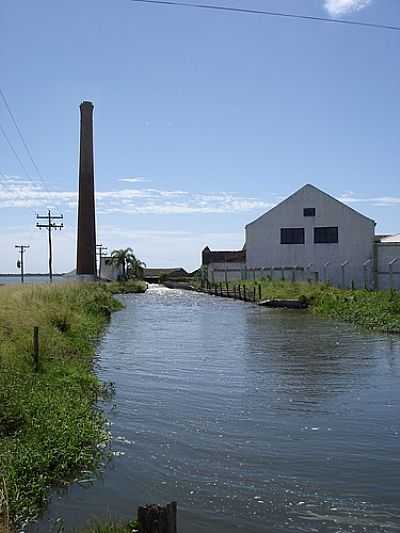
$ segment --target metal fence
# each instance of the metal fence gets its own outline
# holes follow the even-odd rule
[[[202,267],[203,280],[212,283],[236,281],[254,281],[262,279],[278,280],[296,282],[324,282],[342,288],[363,288],[372,290],[393,289],[400,289],[400,269],[394,266],[400,266],[400,257],[393,257],[378,266],[371,258],[359,266],[352,265],[350,261],[346,260],[338,264],[331,261],[324,262],[318,270],[312,263],[306,266],[274,266],[258,268],[212,268]]]

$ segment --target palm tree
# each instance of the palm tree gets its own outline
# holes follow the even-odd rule
[[[112,263],[117,266],[122,268],[122,278],[126,279],[129,277],[135,277],[139,279],[143,278],[145,263],[135,257],[132,248],[128,247],[129,248],[115,250],[111,253]]]
[[[125,249],[117,249],[112,251],[111,256],[112,264],[122,268],[122,278],[125,279],[127,278],[127,272],[128,264],[134,259],[136,259],[133,253],[133,249],[129,247]]]
[[[129,260],[127,266],[127,273],[128,277],[132,276],[138,279],[143,279],[144,273],[144,268],[146,268],[146,264],[142,261],[138,259],[133,255]]]

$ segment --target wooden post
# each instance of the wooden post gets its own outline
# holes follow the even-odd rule
[[[253,302],[256,302],[256,287],[254,284],[253,291]]]
[[[260,283],[258,286],[258,293],[259,301],[261,301],[262,297],[262,287]]]
[[[138,508],[137,519],[140,533],[177,533],[177,522],[176,518],[177,512],[177,506],[176,501],[166,505],[167,506],[149,505]]]
[[[238,288],[238,297],[240,301],[241,299],[241,287],[239,283]]]
[[[244,284],[243,289],[243,300],[246,301],[246,287]]]
[[[222,298],[223,294],[223,289],[222,282],[220,282],[220,295]]]
[[[33,362],[34,370],[36,373],[39,369],[39,329],[36,325],[33,330],[33,352],[32,357],[33,355]]]
[[[226,283],[226,294],[228,298],[229,296],[229,285],[227,281]]]

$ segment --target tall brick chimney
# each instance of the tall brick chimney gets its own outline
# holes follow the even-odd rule
[[[77,275],[86,276],[90,279],[96,278],[96,237],[95,204],[94,169],[93,140],[93,102],[83,101],[80,106],[81,119],[80,126],[80,155],[79,178],[78,222],[77,251],[77,266],[76,271]]]

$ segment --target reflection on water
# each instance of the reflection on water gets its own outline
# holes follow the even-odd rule
[[[303,312],[270,310],[239,302],[156,287],[152,287],[146,295],[129,295],[122,298],[127,308],[115,315],[99,350],[98,372],[103,379],[115,382],[117,393],[112,403],[104,406],[110,422],[116,456],[99,481],[89,486],[75,485],[66,494],[56,495],[45,518],[31,531],[48,531],[57,517],[63,516],[67,532],[91,517],[132,517],[139,504],[178,500],[180,531],[186,533],[243,531],[248,532],[387,532],[400,530],[400,505],[398,498],[400,463],[400,397],[399,388],[400,340],[395,337],[367,334],[350,326],[322,320]]]

